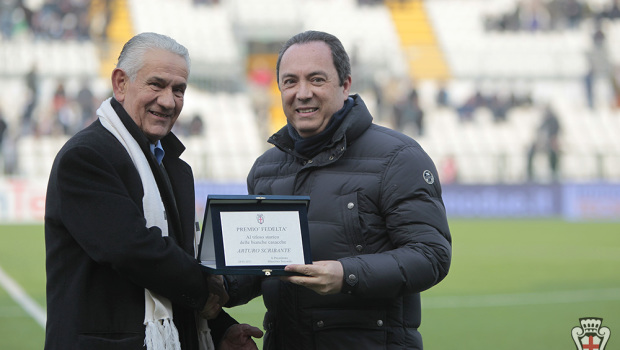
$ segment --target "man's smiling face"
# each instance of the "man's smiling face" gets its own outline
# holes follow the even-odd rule
[[[340,85],[337,71],[333,62],[331,50],[327,44],[321,41],[314,41],[309,43],[295,44],[288,48],[282,56],[280,65],[279,80],[283,109],[288,121],[302,137],[306,138],[322,132],[328,124],[333,114],[342,108],[348,95],[351,84],[350,76]]]
[[[152,49],[145,53],[143,66],[137,73],[135,80],[131,81],[127,75],[121,69],[116,69],[113,74],[113,78],[118,82],[114,92],[115,97],[121,104],[134,121],[152,143],[161,139],[169,133],[179,116],[183,106],[189,71],[185,59],[180,56],[164,50]]]

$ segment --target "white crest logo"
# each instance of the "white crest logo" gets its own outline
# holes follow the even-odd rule
[[[608,327],[601,327],[603,318],[589,317],[587,318],[580,318],[581,327],[574,327],[571,332],[574,341],[578,350],[604,350],[610,336],[610,331]]]
[[[434,183],[434,177],[430,170],[425,170],[423,173],[423,177],[426,183],[427,183],[430,185]]]

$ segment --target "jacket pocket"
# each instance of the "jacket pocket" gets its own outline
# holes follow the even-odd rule
[[[369,350],[386,349],[387,335],[387,331],[385,323],[386,314],[384,310],[344,310],[330,309],[328,310],[314,310],[312,313],[312,323],[315,345],[315,349],[319,350],[334,349],[344,349]]]
[[[144,334],[132,333],[83,333],[78,335],[78,340],[77,349],[102,350],[108,349],[127,350],[144,349]]]

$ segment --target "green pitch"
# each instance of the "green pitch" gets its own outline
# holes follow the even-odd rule
[[[611,335],[606,350],[620,347],[620,223],[570,223],[557,220],[452,220],[451,227],[453,238],[453,261],[450,273],[442,283],[422,295],[423,321],[421,328],[426,349],[436,350],[466,349],[576,349],[570,334],[572,328],[579,325],[579,317],[603,317],[603,326],[609,327]],[[30,298],[43,308],[45,304],[45,282],[43,229],[41,225],[0,225],[0,266],[4,272],[17,282]],[[0,286],[0,349],[23,350],[43,349],[44,329]],[[241,322],[262,326],[263,300],[254,300],[250,304],[226,310]]]

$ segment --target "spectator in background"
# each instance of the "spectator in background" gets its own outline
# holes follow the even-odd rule
[[[473,121],[477,108],[485,107],[489,109],[492,114],[494,122],[499,123],[507,121],[509,110],[518,107],[528,107],[532,106],[532,98],[530,92],[525,92],[518,95],[513,91],[502,91],[488,95],[483,94],[478,87],[472,95],[467,98],[464,103],[459,106],[455,107],[460,122],[468,122]]]
[[[485,27],[487,30],[510,31],[542,31],[572,29],[576,29],[585,19],[594,17],[593,12],[586,1],[572,0],[521,0],[515,3],[515,8],[504,13],[489,15],[485,17]],[[609,8],[597,16],[604,16],[609,12]],[[614,4],[618,1],[614,0]]]
[[[559,161],[560,147],[559,143],[560,125],[559,120],[555,112],[551,106],[547,106],[544,111],[542,121],[538,127],[535,134],[535,138],[528,151],[527,160],[527,171],[528,181],[536,181],[534,165],[535,155],[542,152],[547,158],[548,163],[551,173],[552,181],[555,182],[559,180]]]
[[[90,21],[88,20],[90,5],[89,1],[73,1],[45,0],[43,4],[33,15],[31,26],[34,35],[37,38],[52,40],[78,40],[89,39],[90,25]]]
[[[2,156],[3,144],[5,134],[7,134],[8,125],[5,119],[3,109],[2,111],[2,107],[0,104],[0,157]]]
[[[507,118],[507,114],[510,108],[510,101],[506,98],[504,98],[498,94],[493,94],[489,99],[487,105],[491,112],[492,113],[494,122],[499,123],[505,122]]]
[[[417,91],[413,88],[405,97],[394,106],[394,122],[395,128],[399,131],[407,133],[411,130],[417,136],[422,136],[424,132],[423,128],[424,120],[424,112],[420,106]]]
[[[451,184],[458,183],[458,170],[457,161],[455,156],[451,154],[446,156],[441,164],[441,167],[439,173],[440,179],[443,184]]]
[[[612,0],[612,3],[608,5],[606,9],[605,8],[601,14],[601,18],[606,18],[612,20],[616,20],[620,18],[620,0]]]
[[[614,101],[613,106],[616,110],[620,108],[620,65],[619,65],[615,67],[614,72],[613,81],[613,85]]]
[[[585,75],[583,79],[585,92],[586,100],[587,105],[590,110],[594,110],[595,105],[594,100],[594,84],[595,78],[594,73],[594,69],[591,64],[587,70]]]
[[[52,102],[52,112],[54,117],[53,128],[49,131],[54,134],[58,128],[60,132],[65,135],[70,135],[72,128],[72,113],[66,93],[65,89],[64,82],[60,81],[57,85],[53,95]]]
[[[376,109],[381,116],[383,114],[384,102],[383,89],[380,82],[379,83],[378,78],[373,78],[370,83],[371,85],[370,87],[375,99],[375,103]]]
[[[0,175],[12,175],[16,173],[17,169],[17,160],[16,141],[15,143],[16,136],[10,134],[9,124],[6,119],[2,107],[0,105]]]
[[[28,92],[27,93],[27,100],[21,123],[21,133],[25,135],[29,134],[33,131],[34,127],[34,123],[33,118],[34,112],[38,105],[39,91],[39,83],[38,70],[36,65],[33,65],[25,77],[25,81]]]
[[[544,3],[540,0],[528,0],[519,2],[521,5],[519,15],[520,25],[523,30],[530,31],[545,31],[550,29],[550,15]]]
[[[36,1],[14,0],[1,0],[0,5],[0,35],[6,39],[11,39],[24,34],[38,39],[55,40],[85,40],[90,39],[91,24],[90,1],[86,0],[50,0]],[[105,0],[106,6],[110,0]]]
[[[547,7],[551,21],[551,29],[559,30],[570,29],[576,29],[586,17],[592,16],[591,15],[589,8],[587,4],[577,0],[552,0],[547,3]]]
[[[188,131],[189,136],[200,136],[204,134],[204,125],[202,117],[198,114],[194,115],[194,116],[190,122],[189,126]]]
[[[10,132],[9,125],[5,117],[2,106],[0,104],[0,175],[12,175],[16,173],[17,167],[17,155],[15,141],[16,136],[12,136]]]
[[[448,92],[445,81],[442,81],[439,83],[439,87],[436,94],[435,100],[436,106],[440,108],[445,107],[449,107],[450,105],[450,101]]]
[[[193,0],[193,4],[197,6],[206,5],[217,5],[219,2],[219,0]]]
[[[476,89],[473,95],[468,98],[463,105],[457,108],[458,117],[461,122],[469,122],[473,121],[474,112],[480,107],[485,106],[485,99],[479,89]]]
[[[612,95],[613,87],[613,65],[608,50],[607,36],[604,27],[603,20],[599,19],[594,22],[594,30],[591,37],[591,45],[586,53],[586,57],[588,65],[588,72],[584,80],[588,105],[595,109],[600,107],[601,96],[606,98]],[[611,100],[605,102],[611,104]],[[597,97],[596,93],[600,93]]]
[[[12,39],[28,32],[30,28],[30,25],[33,13],[27,6],[25,6],[23,0],[8,1],[0,1],[0,34],[5,39]]]
[[[76,99],[77,103],[79,107],[80,118],[80,123],[79,130],[85,127],[93,121],[93,116],[96,109],[96,102],[95,97],[90,88],[88,80],[83,80],[81,87],[77,94]]]
[[[13,23],[12,18],[12,14],[14,9],[12,3],[5,1],[0,1],[0,34],[3,39],[10,39],[12,35]]]
[[[562,0],[563,6],[563,14],[566,19],[568,28],[573,29],[578,28],[585,16],[589,14],[587,10],[587,4],[583,4],[576,0]]]

